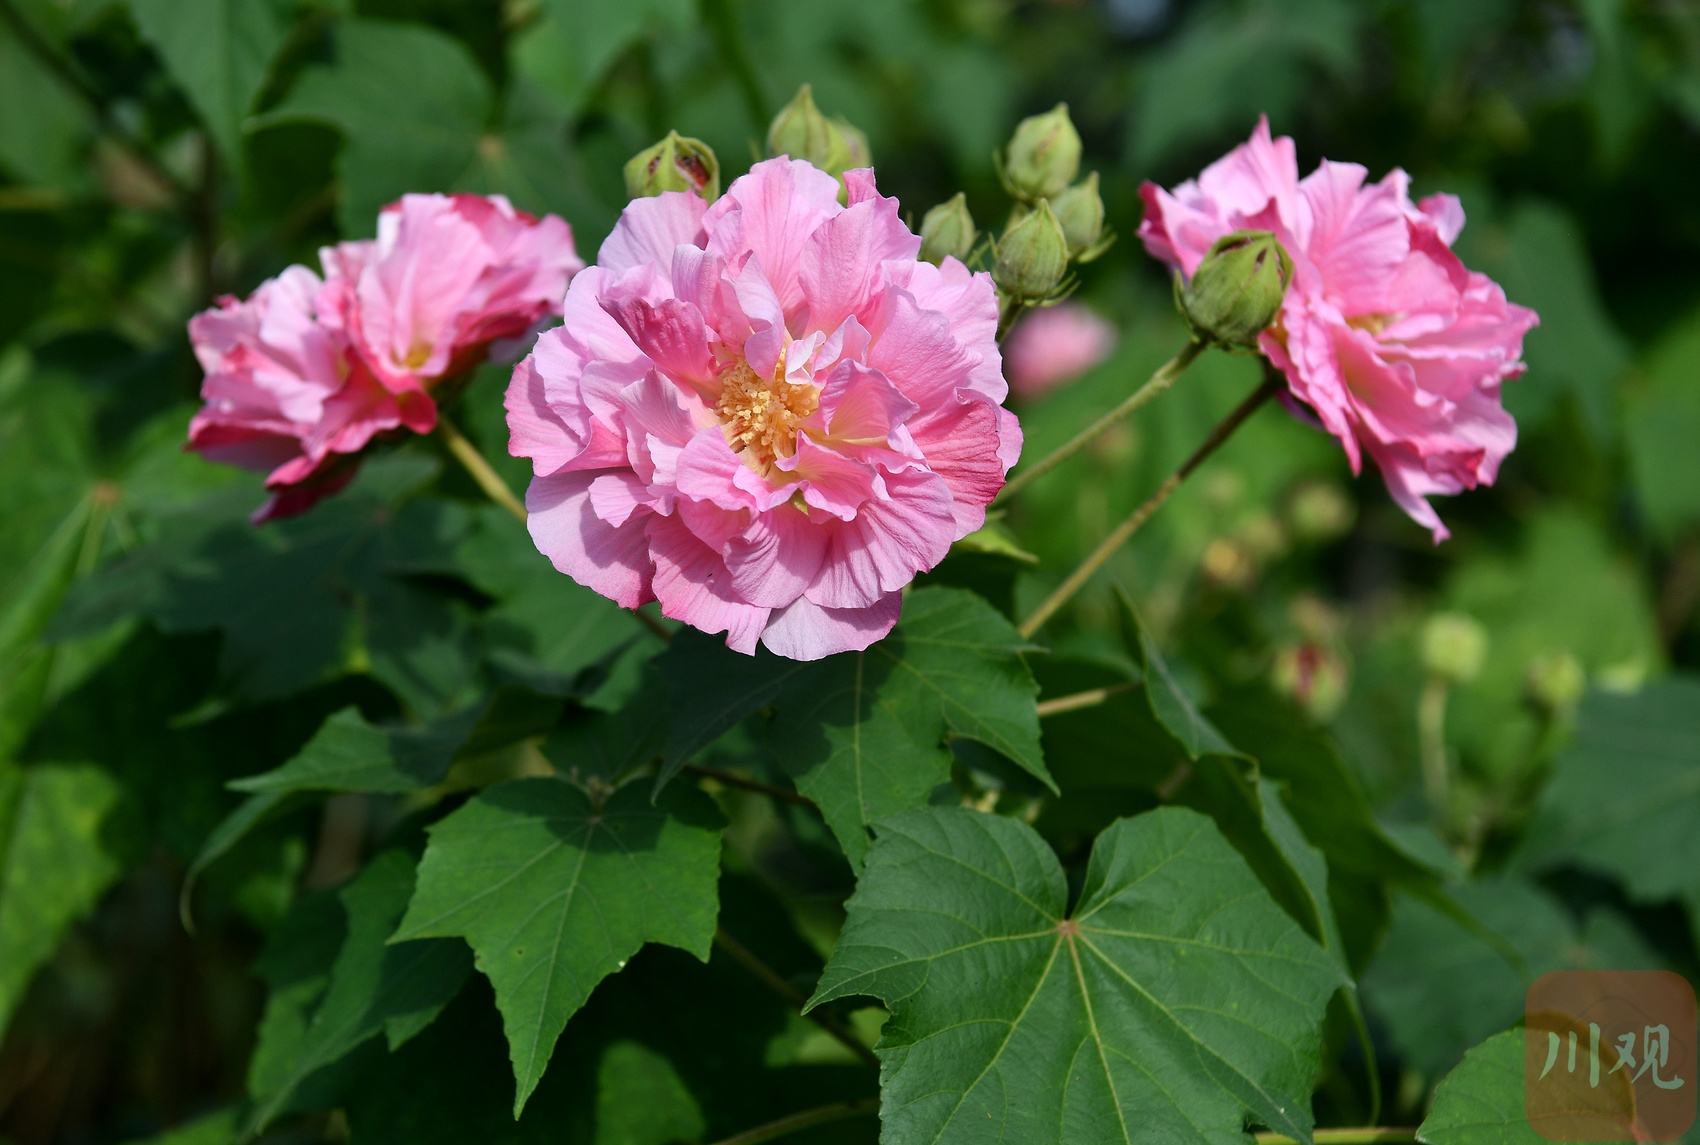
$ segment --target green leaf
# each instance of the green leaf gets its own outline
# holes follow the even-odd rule
[[[1239,140],[1259,113],[1268,113],[1280,124],[1301,95],[1306,71],[1318,65],[1338,75],[1348,72],[1358,61],[1354,51],[1360,17],[1354,6],[1335,0],[1312,0],[1296,4],[1259,3],[1234,6],[1206,6],[1147,69],[1136,116],[1130,117],[1130,152],[1141,168],[1189,143],[1224,134]]]
[[[1175,678],[1125,590],[1117,584],[1116,593],[1124,643],[1143,671],[1143,678],[1153,714],[1194,760],[1203,752],[1230,753],[1235,749],[1203,715]]]
[[[454,755],[471,734],[486,706],[476,706],[421,727],[383,728],[367,722],[353,706],[330,716],[301,752],[280,767],[263,774],[230,782],[231,789],[248,793],[310,791],[401,793],[422,790],[441,781]]]
[[[1021,655],[1032,649],[1007,620],[977,596],[960,589],[930,588],[911,591],[904,600],[903,616],[893,633],[863,652],[837,655],[788,676],[771,731],[771,745],[802,793],[815,801],[855,869],[860,869],[873,821],[925,804],[933,789],[949,779],[951,739],[966,738],[987,746],[1055,789],[1043,760],[1035,702],[1038,689]]]
[[[520,779],[492,787],[429,829],[431,840],[419,868],[419,887],[394,940],[461,935],[471,944],[479,967],[495,988],[516,1077],[515,1117],[541,1078],[560,1032],[602,978],[620,968],[647,941],[667,943],[707,959],[715,925],[721,819],[709,798],[694,790],[675,786],[653,805],[641,785],[628,785],[598,805],[582,790],[555,779]]]
[[[413,496],[438,470],[437,462],[420,454],[399,453],[367,463],[353,486],[303,516],[255,529],[243,519],[252,506],[243,490],[188,505],[161,521],[160,540],[108,565],[75,587],[49,635],[62,637],[97,631],[123,615],[147,615],[167,632],[221,630],[224,638],[220,653],[221,688],[232,698],[251,701],[289,694],[352,668],[364,668],[397,693],[416,713],[429,717],[465,703],[474,692],[472,630],[467,610],[451,597],[411,582],[402,575],[432,568],[451,571],[453,548],[470,523],[464,510],[450,502]]]
[[[458,991],[472,970],[470,954],[463,942],[449,940],[426,940],[386,945],[414,890],[414,859],[404,851],[393,849],[379,855],[337,895],[347,915],[347,936],[331,969],[325,995],[288,1055],[270,1056],[266,1072],[250,1075],[250,1092],[256,1103],[250,1124],[257,1131],[287,1109],[297,1087],[318,1070],[336,1062],[368,1039],[384,1032],[391,1052],[427,1026]]]
[[[1691,447],[1700,437],[1700,315],[1691,316],[1655,347],[1646,364],[1644,384],[1626,395],[1624,427],[1628,459],[1638,502],[1650,525],[1665,542],[1675,541],[1685,527],[1700,519],[1700,452]]]
[[[1530,1126],[1525,1108],[1525,1034],[1520,1028],[1499,1033],[1468,1051],[1463,1060],[1437,1087],[1431,1107],[1418,1132],[1418,1140],[1431,1145],[1543,1145],[1547,1141]]]
[[[27,49],[8,22],[0,22],[0,165],[19,180],[59,188],[74,187],[79,181],[82,153],[93,133],[94,122],[90,109]]]
[[[335,63],[308,67],[283,103],[255,121],[254,127],[311,120],[338,128],[347,140],[338,167],[341,196],[338,213],[344,235],[353,237],[373,234],[379,209],[405,192],[449,190],[473,164],[493,104],[490,84],[467,49],[459,41],[426,26],[355,18],[342,22],[335,32]]]
[[[102,769],[85,765],[39,765],[26,768],[0,762],[0,1032],[4,1029],[37,968],[52,955],[69,923],[88,912],[119,873],[118,865],[101,846],[100,830],[119,797],[119,788]]]
[[[893,1011],[880,1043],[884,1134],[888,1139],[942,1142],[1239,1141],[1248,1121],[1310,1141],[1310,1083],[1319,1065],[1320,1027],[1327,1000],[1344,981],[1338,968],[1270,899],[1209,819],[1182,809],[1165,808],[1111,825],[1095,845],[1078,906],[1067,914],[1067,883],[1055,856],[1035,832],[1019,822],[954,808],[917,811],[882,821],[839,942],[810,1006],[858,993],[878,997]]]
[[[272,60],[284,43],[286,29],[270,0],[127,0],[142,37],[158,52],[209,130],[229,164],[238,164],[241,153],[242,124],[267,78]]]
[[[1693,860],[1694,842],[1700,832],[1700,677],[1683,675],[1656,682],[1629,696],[1595,691],[1586,698],[1579,713],[1574,743],[1558,757],[1526,835],[1523,854],[1527,862],[1544,866],[1569,861],[1619,878],[1632,897],[1650,904],[1700,892],[1700,872]]]
[[[1600,297],[1592,264],[1576,220],[1555,205],[1529,200],[1517,206],[1505,225],[1488,224],[1464,230],[1463,255],[1467,264],[1495,277],[1512,302],[1537,310],[1542,322],[1524,337],[1528,373],[1504,386],[1504,406],[1522,424],[1539,424],[1566,395],[1575,402],[1585,427],[1596,444],[1608,443],[1613,427],[1614,385],[1629,363],[1628,343],[1613,324]]]
[[[1464,911],[1510,944],[1524,965],[1516,966],[1482,936],[1427,903],[1407,898],[1398,899],[1383,949],[1360,979],[1370,1009],[1384,1018],[1393,1043],[1410,1066],[1432,1078],[1450,1068],[1468,1047],[1515,1022],[1522,1013],[1525,992],[1537,976],[1556,969],[1634,969],[1658,967],[1658,959],[1632,929],[1610,912],[1596,911],[1580,929],[1556,897],[1528,881],[1498,877],[1453,889]]]
[[[616,1041],[604,1050],[598,1072],[594,1145],[671,1145],[675,1142],[699,1142],[707,1128],[699,1107],[668,1059],[636,1041]]]
[[[240,1120],[236,1109],[228,1108],[210,1113],[149,1138],[132,1141],[128,1145],[235,1145],[239,1138]]]
[[[669,685],[668,757],[657,786],[715,738],[760,709],[774,707],[770,744],[803,793],[817,803],[854,868],[867,850],[869,824],[883,816],[924,805],[933,789],[949,779],[951,739],[965,738],[986,746],[1054,788],[1041,748],[1035,700],[1038,689],[1022,655],[1035,649],[987,602],[965,590],[932,586],[907,593],[898,625],[891,634],[862,653],[846,653],[809,663],[788,660],[759,649],[753,658],[728,651],[721,640],[682,630],[657,662]]]

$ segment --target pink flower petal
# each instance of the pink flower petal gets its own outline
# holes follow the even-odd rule
[[[742,601],[731,589],[731,576],[721,558],[675,517],[648,517],[648,540],[655,564],[654,590],[664,615],[708,633],[726,632],[728,647],[751,656],[772,610]]]
[[[801,661],[812,661],[842,652],[863,650],[890,632],[900,616],[902,594],[894,591],[868,607],[856,609],[826,609],[802,597],[772,615],[762,635],[762,643],[777,655]]]
[[[537,548],[562,572],[580,584],[610,598],[623,607],[633,608],[655,598],[652,588],[654,568],[649,549],[645,523],[657,519],[647,513],[636,513],[618,528],[598,518],[591,502],[591,485],[602,475],[591,472],[571,472],[534,478],[526,494],[527,526]]]

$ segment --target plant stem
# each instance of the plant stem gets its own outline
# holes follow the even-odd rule
[[[1095,706],[1103,703],[1112,696],[1141,687],[1142,681],[1130,681],[1119,684],[1092,689],[1039,702],[1036,706],[1037,715],[1041,718]]]
[[[772,798],[819,811],[818,806],[809,798],[797,792],[749,779],[734,773],[688,763],[681,768],[684,772],[713,780],[727,786],[766,795]]]
[[[1382,1143],[1412,1143],[1418,1140],[1416,1128],[1371,1127],[1331,1128],[1318,1129],[1313,1132],[1313,1138],[1317,1145],[1378,1145]],[[1259,1132],[1254,1135],[1259,1145],[1298,1145],[1294,1138],[1271,1132]]]
[[[529,515],[524,505],[468,439],[464,437],[446,416],[439,414],[438,431],[450,451],[489,498],[524,523]]]
[[[1448,689],[1448,681],[1440,674],[1431,674],[1419,698],[1417,720],[1424,792],[1437,828],[1443,836],[1447,836],[1450,780],[1444,726]]]
[[[714,943],[739,962],[781,998],[801,1012],[807,1004],[807,999],[751,951],[722,928],[717,928],[714,938]],[[857,1058],[877,1069],[880,1064],[878,1057],[828,1012],[816,1009],[804,1015],[852,1052]]]
[[[751,1129],[722,1140],[714,1145],[755,1145],[781,1137],[796,1131],[837,1120],[879,1112],[878,1098],[862,1098],[822,1106],[800,1112]]]
[[[1168,498],[1189,474],[1234,433],[1243,422],[1262,404],[1277,393],[1283,383],[1278,377],[1270,377],[1214,427],[1203,443],[1127,518],[1111,532],[1081,564],[1018,628],[1024,638],[1031,638],[1144,523]]]
[[[1014,478],[1008,482],[990,504],[995,505],[1009,498],[1070,457],[1103,433],[1167,390],[1206,348],[1203,343],[1188,341],[1182,349],[1155,371],[1151,377],[1119,405],[1092,423],[1068,442],[1037,463],[1026,467]]]

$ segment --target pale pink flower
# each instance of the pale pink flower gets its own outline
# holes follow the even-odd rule
[[[189,322],[190,337],[206,375],[201,394],[206,404],[191,422],[188,447],[216,461],[266,472],[271,496],[253,516],[256,523],[298,513],[347,484],[358,468],[360,453],[375,436],[392,431],[430,432],[437,423],[437,405],[430,392],[439,382],[477,366],[495,339],[515,337],[559,309],[569,278],[580,267],[566,223],[552,216],[540,220],[513,210],[501,197],[410,195],[382,211],[377,241],[346,243],[320,252],[328,277],[294,265],[243,300],[227,297]]]
[[[658,599],[663,613],[707,632],[726,632],[729,647],[751,654],[759,641],[781,656],[809,660],[868,645],[892,629],[906,583],[942,560],[953,541],[977,529],[1022,445],[1017,420],[1000,405],[1006,393],[996,341],[997,305],[991,280],[948,258],[940,268],[916,260],[919,241],[899,220],[896,200],[878,196],[871,170],[846,172],[848,207],[838,205],[839,182],[805,162],[780,158],[759,163],[711,207],[691,193],[669,193],[630,202],[592,267],[573,280],[561,328],[547,332],[516,370],[507,397],[512,454],[532,458],[535,476],[527,495],[532,537],[559,570],[628,608]]]
[[[1006,374],[1014,393],[1030,401],[1075,378],[1104,360],[1113,349],[1118,335],[1114,327],[1083,304],[1065,303],[1035,310],[1020,320],[1005,342]]]
[[[1141,189],[1147,212],[1139,232],[1149,252],[1190,277],[1215,239],[1239,228],[1272,230],[1294,258],[1295,276],[1275,324],[1261,335],[1258,347],[1285,374],[1291,395],[1306,404],[1343,446],[1356,473],[1366,452],[1375,461],[1394,500],[1439,542],[1450,535],[1425,497],[1491,484],[1516,441],[1516,424],[1501,404],[1501,382],[1522,374],[1522,336],[1539,321],[1534,311],[1508,303],[1499,285],[1465,268],[1449,247],[1465,223],[1457,197],[1437,194],[1414,204],[1408,196],[1408,175],[1396,168],[1377,184],[1365,185],[1365,167],[1325,161],[1301,182],[1291,138],[1271,139],[1266,119],[1261,119],[1250,140],[1171,192],[1147,183]]]

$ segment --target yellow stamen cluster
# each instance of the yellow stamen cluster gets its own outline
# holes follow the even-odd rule
[[[715,406],[729,445],[754,469],[765,474],[777,458],[788,458],[794,454],[799,423],[816,411],[818,404],[818,389],[814,385],[793,383],[786,378],[784,361],[782,357],[771,381],[760,376],[743,360],[736,361],[721,374],[722,392]]]

